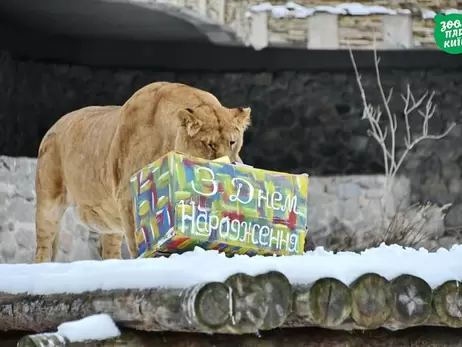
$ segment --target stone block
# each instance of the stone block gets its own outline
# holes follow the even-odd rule
[[[11,263],[33,262],[36,246],[35,231],[35,181],[36,159],[32,158],[17,158],[0,156],[0,261]],[[85,232],[79,231],[76,224],[71,224],[71,230],[66,229],[72,219],[66,213],[62,223],[62,231],[60,235],[60,252],[57,260],[64,261],[69,261],[91,259],[98,259],[96,250],[99,245],[93,240],[89,241],[88,237],[89,229],[84,227]]]
[[[345,248],[345,242],[349,241],[346,248],[359,249],[374,246],[393,216],[399,211],[409,207],[410,183],[406,177],[397,177],[392,186],[388,199],[384,200],[387,179],[382,175],[353,175],[349,176],[310,177],[308,220],[309,227],[307,245],[315,245],[337,250]]]

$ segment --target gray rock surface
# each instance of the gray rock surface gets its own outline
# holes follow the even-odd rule
[[[431,241],[441,238],[444,232],[443,215],[441,208],[430,204],[423,207],[419,205],[410,205],[411,186],[409,180],[403,176],[396,179],[389,195],[385,198],[385,189],[386,179],[384,175],[350,175],[348,176],[316,177],[311,179],[309,187],[309,228],[306,247],[310,249],[320,245],[332,250],[350,250],[357,251],[378,245],[381,242],[402,244],[406,246],[425,247],[431,249],[440,248],[439,244]]]
[[[441,210],[431,206],[424,208],[413,208],[409,207],[410,183],[406,178],[399,178],[393,187],[391,197],[388,201],[385,216],[382,212],[385,177],[380,175],[365,176],[311,177],[309,187],[309,203],[307,249],[320,245],[333,250],[343,249],[352,250],[362,249],[376,245],[382,237],[387,240],[397,240],[407,245],[413,241],[417,245],[432,249],[442,246],[449,247],[458,241],[457,235],[444,235],[444,231]],[[36,159],[4,157],[0,157],[0,263],[28,263],[33,261],[35,249],[35,181]],[[85,226],[73,215],[72,210],[67,210],[61,225],[59,262],[93,259],[98,259],[99,240],[98,235]],[[389,233],[382,235],[381,223],[391,219],[395,221]],[[125,258],[129,256],[124,243],[123,253]],[[403,237],[403,230],[408,233]]]
[[[35,185],[36,159],[26,158],[16,158],[0,156],[0,263],[29,263],[33,261],[36,244],[35,237],[35,206],[36,202]],[[82,260],[100,259],[98,250],[100,245],[98,235],[85,226],[75,217],[70,208],[65,214],[61,223],[60,242],[60,251],[57,259],[62,262]],[[124,255],[128,256],[125,244]]]

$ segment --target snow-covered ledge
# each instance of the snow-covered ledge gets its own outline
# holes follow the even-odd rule
[[[183,332],[208,334],[255,335],[260,331],[298,327],[314,327],[348,331],[383,328],[398,330],[419,326],[436,326],[462,328],[460,310],[462,269],[459,265],[462,249],[459,244],[448,250],[430,253],[425,250],[382,245],[360,253],[342,252],[335,254],[320,248],[300,256],[274,257],[236,255],[232,259],[215,251],[205,251],[198,248],[183,255],[152,259],[73,262],[69,264],[0,264],[0,290],[3,294],[0,309],[0,330],[33,331],[43,334],[25,336],[18,347],[44,346],[65,347],[74,346],[73,342],[85,341],[78,346],[185,346],[179,334]],[[174,332],[180,343],[152,343],[152,339],[145,339],[146,344],[124,338],[124,327],[148,332],[161,331]],[[295,346],[312,346],[309,333],[300,343],[286,343]],[[90,343],[116,337],[117,343]],[[249,343],[244,345],[267,346],[269,341],[266,335],[263,344]],[[353,345],[384,346],[356,341]],[[192,345],[222,345],[218,343],[193,343]],[[430,346],[449,346],[446,342]],[[191,335],[185,340],[191,342]],[[410,345],[404,343],[390,345]]]
[[[309,229],[307,244],[310,250],[313,246],[324,246],[329,249],[362,249],[379,244],[382,236],[380,229],[383,218],[382,200],[384,195],[385,177],[381,175],[358,176],[310,177],[309,192],[309,212],[308,219]],[[32,262],[35,248],[35,192],[34,187],[35,181],[36,159],[4,157],[0,157],[0,263],[11,263]],[[62,227],[59,260],[64,261],[99,259],[98,252],[99,243],[98,236],[83,225],[68,211],[65,215]],[[424,229],[419,231],[420,245],[430,249],[437,249],[440,245],[434,240],[443,234],[443,223],[440,213],[434,214],[426,212],[424,216],[420,211],[414,212],[409,218],[409,212],[405,219],[415,219],[422,224],[423,218],[430,218],[433,222],[425,222]],[[398,209],[405,210],[409,205],[409,182],[405,177],[397,179],[387,204],[388,218],[395,216]],[[410,240],[405,238],[402,243],[410,244],[414,236],[410,234]],[[445,247],[457,243],[447,239]],[[399,239],[398,235],[387,235],[392,239]],[[125,244],[123,252],[128,257]]]
[[[381,14],[381,25],[375,34],[379,49],[389,49],[404,48],[408,49],[414,47],[413,34],[412,18],[409,10],[394,11],[378,6],[368,9],[364,6],[357,4],[343,4],[343,6],[318,6],[310,9],[306,8],[301,9],[300,6],[288,6],[279,8],[288,10],[279,12],[272,7],[261,5],[253,6],[253,29],[250,34],[250,43],[257,49],[261,49],[271,44],[268,15],[262,17],[262,13],[271,13],[276,16],[285,16],[299,18],[306,18],[306,47],[309,49],[339,49],[341,46],[341,36],[339,18],[340,15],[360,15],[364,16],[377,14]],[[266,36],[261,34],[266,32]],[[352,45],[356,42],[352,41]]]
[[[378,49],[408,49],[418,46],[436,47],[433,39],[433,17],[437,14],[431,10],[421,10],[419,14],[413,13],[408,9],[393,9],[381,6],[369,6],[358,3],[343,3],[335,5],[303,6],[290,1],[283,5],[274,5],[268,2],[264,2],[251,6],[248,14],[248,18],[258,17],[258,29],[254,28],[250,32],[248,42],[256,48],[261,49],[266,41],[270,45],[283,45],[290,44],[299,46],[303,45],[310,49],[333,49],[346,48],[349,41],[352,47],[365,48],[372,48],[375,37]],[[440,12],[447,14],[456,13],[462,13],[462,10],[454,9],[445,9]],[[267,37],[262,37],[263,27],[266,27]],[[265,13],[268,15],[263,17],[260,13]],[[355,17],[361,17],[359,23]],[[260,33],[258,37],[254,36],[256,32]],[[266,19],[265,23],[262,18]]]

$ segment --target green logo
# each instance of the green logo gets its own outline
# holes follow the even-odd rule
[[[435,22],[435,26],[434,33],[435,41],[437,46],[444,51],[450,54],[462,54],[462,14],[451,14],[445,15],[441,14],[437,14],[434,18]]]

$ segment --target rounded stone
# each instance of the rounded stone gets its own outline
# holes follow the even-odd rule
[[[449,228],[453,228],[462,226],[462,202],[458,202],[460,203],[454,204],[449,208],[444,221],[445,227]]]

